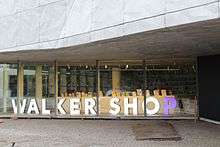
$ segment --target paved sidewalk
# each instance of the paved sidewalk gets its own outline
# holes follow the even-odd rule
[[[192,120],[170,121],[176,129],[183,139],[184,140],[178,141],[136,141],[134,135],[132,131],[132,126],[138,123],[143,123],[151,121],[149,120],[138,120],[134,121],[126,120],[65,120],[33,119],[19,119],[17,120],[3,119],[4,123],[0,123],[0,147],[11,147],[14,142],[14,147],[55,147],[53,146],[62,147],[89,147],[120,146],[137,147],[141,146],[160,147],[218,147],[220,146],[220,125],[216,125],[200,121],[196,125]]]

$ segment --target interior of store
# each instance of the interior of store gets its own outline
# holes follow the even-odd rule
[[[161,97],[168,96],[175,97],[177,104],[176,108],[168,116],[195,116],[197,107],[196,103],[197,89],[197,74],[196,63],[178,64],[174,63],[170,64],[149,64],[142,60],[129,61],[97,61],[96,64],[80,63],[58,64],[60,63],[44,64],[21,63],[9,64],[0,64],[0,114],[4,115],[7,114],[13,114],[11,99],[25,99],[29,100],[34,97],[39,103],[43,97],[48,100],[47,109],[50,109],[53,114],[60,114],[55,109],[56,104],[60,98],[69,99],[75,97],[81,98],[82,102],[86,97],[90,97],[97,101],[95,110],[99,112],[98,115],[103,116],[111,116],[108,112],[110,98],[114,97],[118,97],[120,100],[119,104],[122,108],[118,116],[123,115],[123,102],[125,97],[131,99],[137,96],[138,103],[142,103],[148,96],[155,96],[163,104]],[[63,107],[68,113],[69,109],[69,104],[64,102]],[[142,116],[146,115],[140,106],[138,116]],[[153,116],[163,116],[162,110]]]

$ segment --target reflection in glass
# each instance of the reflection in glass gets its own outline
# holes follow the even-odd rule
[[[55,87],[54,78],[55,74],[54,71],[54,67],[50,65],[45,64],[43,65],[42,66],[42,96],[43,98],[47,98],[51,97],[54,98],[55,96]]]
[[[59,71],[58,76],[58,96],[63,96],[76,95],[77,92],[90,93],[91,93],[94,95],[95,95],[96,89],[96,80],[95,82],[96,76],[96,72],[95,67],[89,66],[79,67],[81,66],[60,66],[58,70]]]
[[[16,99],[17,95],[17,64],[0,64],[0,113],[8,114],[12,114],[13,112],[13,110],[11,102],[12,99]]]
[[[80,99],[80,107],[82,116],[85,112],[85,108],[84,106],[86,98],[90,98],[94,100],[96,104],[94,106],[94,111],[97,111],[97,107],[96,80],[96,70],[95,66],[90,66],[84,65],[86,66],[59,66],[58,69],[58,100],[65,98],[65,101],[63,105],[63,108],[68,115],[70,113],[70,109],[69,102],[70,98],[76,97]]]
[[[25,65],[24,68],[24,95],[23,93],[24,97],[35,97],[35,84],[36,86],[35,81],[35,71],[36,67],[32,65]]]
[[[130,63],[116,62],[112,64],[110,63],[98,64],[100,65],[98,74],[95,66],[80,65],[68,66],[70,65],[63,66],[59,66],[58,69],[57,77],[55,77],[55,70],[53,65],[45,64],[25,64],[20,68],[21,78],[19,82],[22,86],[19,89],[20,100],[27,99],[27,106],[24,108],[26,113],[31,99],[35,99],[37,101],[40,111],[41,107],[42,99],[46,98],[46,109],[51,110],[51,113],[55,113],[56,101],[55,97],[58,95],[58,102],[61,98],[65,98],[65,101],[62,106],[68,114],[70,110],[69,102],[70,98],[77,97],[80,99],[80,113],[84,114],[84,104],[86,98],[91,98],[96,101],[96,105],[94,109],[97,111],[97,105],[99,102],[99,108],[101,115],[105,115],[112,116],[109,112],[110,108],[110,101],[113,97],[120,99],[117,103],[120,107],[120,111],[117,115],[124,115],[124,101],[128,99],[128,103],[133,103],[133,98],[137,98],[138,104],[138,115],[143,116],[142,104],[144,99],[144,90],[146,93],[146,97],[155,96],[162,107],[164,104],[164,97],[168,96],[175,97],[177,102],[177,106],[169,115],[181,116],[187,114],[195,114],[194,96],[196,95],[196,73],[193,65],[147,65],[145,69],[146,73],[146,77],[144,77],[144,71],[142,63]],[[14,112],[11,105],[11,100],[17,98],[17,64],[0,64],[0,112],[5,114]],[[155,116],[163,116],[163,108]],[[151,108],[155,107],[152,105],[147,105],[147,107]],[[101,90],[97,96],[97,89]],[[146,83],[144,85],[144,79],[146,79]],[[130,109],[128,114],[131,114]],[[54,82],[56,78],[57,83]],[[101,79],[97,79],[98,76]]]

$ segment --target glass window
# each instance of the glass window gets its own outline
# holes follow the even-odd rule
[[[93,93],[93,95],[95,95],[96,89],[96,70],[95,66],[90,66],[84,65],[86,66],[60,66],[58,70],[58,96],[68,96],[77,92],[89,93],[88,92]]]
[[[97,99],[96,88],[97,84],[96,79],[96,67],[94,66],[82,65],[78,66],[78,65],[71,66],[67,65],[68,66],[59,66],[58,69],[58,101],[61,99],[65,99],[63,106],[64,111],[68,114],[70,114],[70,98],[79,98],[80,100],[80,113],[81,115],[85,115],[85,102],[87,98],[91,98],[89,99],[92,100],[92,104],[94,102],[93,110],[95,110],[91,112],[91,111],[88,113],[92,113],[95,115],[93,112],[96,112],[97,115]]]
[[[172,115],[181,116],[185,116],[190,115],[195,113],[195,107],[196,85],[196,72],[195,65],[191,64],[183,65],[160,65],[156,64],[158,65],[147,65],[146,74],[146,89],[150,90],[151,95],[156,93],[157,94],[161,95],[162,93],[161,89],[162,90],[166,90],[166,94],[172,96],[174,96],[177,102],[176,110],[169,114]]]
[[[23,67],[23,77],[23,97],[20,98],[21,103],[25,98],[26,100],[26,106],[23,114],[27,114],[31,100],[33,103],[33,99],[36,101],[38,109],[40,114],[42,114],[42,100],[45,100],[45,109],[50,110],[50,114],[56,113],[55,112],[56,103],[55,94],[55,81],[54,83],[55,77],[54,66],[52,66],[48,64],[24,64]],[[36,114],[35,110],[30,112],[32,114]]]
[[[44,64],[22,64],[20,72],[17,71],[19,65],[15,64],[0,64],[0,112],[7,114],[13,113],[12,100],[17,98],[17,88],[18,78],[17,73],[22,73],[21,74],[19,83],[24,84],[19,92],[21,103],[25,98],[27,102],[25,109],[26,113],[31,100],[35,99],[38,105],[41,114],[42,99],[46,99],[46,109],[50,109],[50,114],[55,113],[56,101],[55,97],[58,95],[58,101],[62,98],[66,98],[62,105],[68,115],[70,113],[69,100],[74,97],[80,98],[80,112],[82,116],[84,114],[85,106],[84,106],[86,98],[92,98],[95,102],[94,110],[97,111],[97,108],[99,108],[100,116],[105,115],[110,116],[110,101],[112,98],[116,98],[120,99],[114,103],[120,106],[120,111],[116,114],[125,116],[125,103],[133,103],[135,98],[137,99],[138,111],[137,115],[142,116],[144,115],[143,104],[144,98],[144,94],[146,91],[146,97],[153,96],[157,99],[162,108],[153,116],[163,116],[164,114],[165,97],[174,97],[176,101],[175,109],[170,111],[169,115],[180,116],[192,116],[195,112],[196,80],[196,70],[194,64],[181,65],[149,64],[146,63],[144,75],[144,67],[142,61],[99,61],[99,71],[98,73],[95,65],[88,65],[84,64],[80,65],[64,65],[58,67],[58,72],[56,77],[54,65]],[[132,108],[128,108],[128,114],[132,116],[133,111]],[[147,105],[147,108],[152,109],[154,105]],[[97,96],[97,90],[99,90],[99,94]],[[56,78],[57,83],[54,82]],[[171,103],[167,103],[168,106]]]
[[[143,77],[143,66],[141,65],[132,65],[126,64],[128,65],[124,65],[124,67],[121,67],[121,90],[124,91],[129,92],[127,91],[133,92],[131,91],[136,92],[138,90],[142,90],[144,78]]]
[[[103,96],[110,96],[112,92],[112,70],[111,68],[113,67],[106,65],[102,66],[100,66],[100,91]]]
[[[24,95],[23,93],[24,97],[35,97],[35,85],[36,85],[35,81],[36,81],[35,77],[36,77],[35,73],[36,67],[34,65],[30,65],[26,64],[25,66],[24,64]]]
[[[42,66],[42,94],[43,98],[55,97],[55,85],[54,78],[55,74],[54,70],[54,66],[49,65],[45,64],[43,65]]]
[[[143,112],[141,111],[141,101],[142,103],[144,97],[141,95],[140,94],[138,98],[137,95],[139,94],[137,93],[142,94],[143,80],[143,69],[142,62],[132,62],[114,61],[110,62],[106,61],[100,61],[100,91],[101,95],[99,95],[99,103],[100,115],[103,116],[109,116],[113,115],[108,112],[111,108],[110,104],[110,100],[113,98],[117,98],[119,100],[115,102],[119,107],[120,105],[120,111],[118,111],[116,115],[124,115],[124,102],[128,97],[129,103],[132,103],[133,99],[133,98],[137,98],[137,100],[138,106],[139,104],[140,109],[138,108],[140,110],[137,115],[143,115]],[[129,115],[133,114],[131,113],[132,109],[129,109]]]
[[[13,99],[15,100],[17,97],[17,64],[0,64],[0,113],[8,114],[12,114],[13,113],[12,100]]]

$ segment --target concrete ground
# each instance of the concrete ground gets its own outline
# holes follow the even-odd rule
[[[210,123],[199,121],[196,125],[192,120],[188,120],[170,121],[174,126],[183,139],[180,141],[136,141],[133,133],[131,127],[132,126],[137,123],[144,123],[151,120],[138,120],[134,121],[130,120],[65,120],[35,119],[19,119],[17,120],[3,119],[3,123],[0,123],[0,147],[12,147],[10,146],[19,147],[48,147],[52,146],[69,147],[75,146],[82,147],[93,147],[116,146],[137,147],[141,146],[160,147],[216,147],[220,147],[220,125],[215,125]]]

